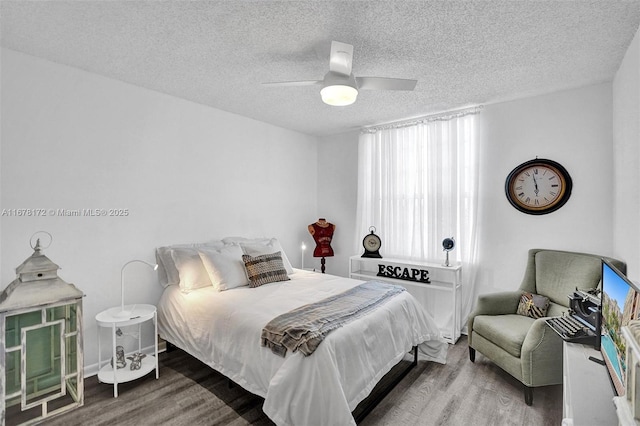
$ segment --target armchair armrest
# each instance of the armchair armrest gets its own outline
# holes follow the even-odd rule
[[[469,345],[471,346],[474,317],[480,315],[491,315],[512,314],[516,313],[522,291],[518,290],[519,291],[511,291],[486,294],[478,296],[477,303],[474,311],[469,315],[467,323]]]
[[[528,386],[542,386],[562,383],[563,364],[562,361],[562,340],[546,323],[544,318],[538,318],[532,325],[523,343],[521,352],[522,368],[522,379],[524,384]]]
[[[509,291],[507,292],[502,292],[480,295],[478,298],[476,307],[472,315],[474,316],[479,315],[492,315],[511,314],[516,313],[522,292],[523,291]]]

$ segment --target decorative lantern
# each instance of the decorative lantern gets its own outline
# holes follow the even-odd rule
[[[17,277],[0,295],[0,390],[2,394],[0,400],[0,424],[30,424],[84,405],[83,371],[82,302],[83,293],[72,284],[67,283],[56,275],[59,267],[43,254],[38,238],[33,254],[16,269]]]

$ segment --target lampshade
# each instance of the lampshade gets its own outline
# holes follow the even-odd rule
[[[325,76],[323,80],[323,87],[321,90],[321,97],[324,103],[333,106],[345,106],[354,103],[358,94],[357,86],[354,75],[346,75],[330,71]]]

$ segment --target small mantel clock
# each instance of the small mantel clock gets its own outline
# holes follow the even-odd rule
[[[44,255],[38,238],[32,255],[16,268],[17,278],[6,287],[0,296],[0,423],[36,423],[83,405],[84,400],[82,302],[83,293],[72,284],[67,283],[56,275],[59,267]]]
[[[382,258],[379,252],[381,245],[381,240],[379,236],[375,234],[376,228],[372,226],[369,230],[370,230],[370,234],[366,235],[363,240],[364,252],[361,257],[366,258]]]

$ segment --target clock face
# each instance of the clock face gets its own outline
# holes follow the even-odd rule
[[[505,186],[505,191],[508,199],[515,208],[525,213],[537,215],[545,214],[555,211],[564,205],[570,196],[572,187],[572,181],[566,169],[554,161],[542,159],[536,159],[524,163],[516,167],[507,178]]]
[[[381,245],[381,241],[379,237],[374,234],[370,234],[364,237],[363,243],[365,250],[370,251],[376,251],[380,249]]]

